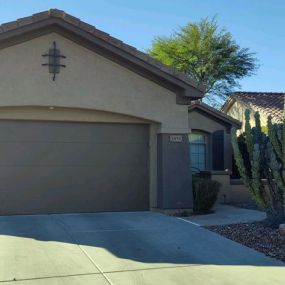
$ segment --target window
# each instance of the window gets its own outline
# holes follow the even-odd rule
[[[207,140],[206,139],[206,135],[202,134],[203,133],[194,132],[189,135],[190,154],[191,162],[191,166],[200,170],[205,170],[206,168],[206,144]]]

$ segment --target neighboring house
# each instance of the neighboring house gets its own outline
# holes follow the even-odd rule
[[[196,111],[187,110],[191,100],[202,98],[204,90],[199,84],[186,76],[154,60],[147,55],[80,20],[59,10],[51,10],[23,18],[0,26],[0,146],[0,214],[23,214],[108,211],[134,211],[138,210],[192,208],[192,199],[188,136],[189,128],[213,133],[216,129],[203,127],[204,123],[191,121],[191,117]],[[232,121],[212,110],[205,111],[204,122],[213,120],[213,126],[219,125],[226,131]],[[202,112],[198,106],[197,117]]]
[[[285,93],[269,92],[233,92],[229,97],[223,106],[222,105],[221,111],[230,116],[244,123],[244,115],[246,109],[251,109],[251,122],[254,126],[254,119],[253,114],[257,111],[260,113],[261,124],[264,128],[267,124],[267,117],[271,114],[273,122],[278,123],[283,122],[284,103],[284,99]],[[243,123],[242,130],[244,130],[244,125]]]
[[[277,123],[281,123],[283,121],[284,103],[284,99],[285,93],[277,92],[233,92],[229,97],[221,109],[222,112],[242,122],[242,127],[240,131],[244,131],[245,114],[245,110],[248,109],[251,111],[251,118],[250,122],[253,127],[255,125],[254,114],[257,110],[260,115],[261,126],[266,130],[268,116],[271,115],[273,122]],[[239,174],[236,166],[234,165],[231,178],[227,181],[223,183],[223,194],[227,195],[227,200],[229,201],[241,203],[253,203],[249,192],[242,182],[239,178]]]
[[[214,174],[223,171],[228,175],[231,173],[232,165],[232,150],[230,138],[230,131],[233,126],[238,129],[242,126],[240,122],[225,114],[203,103],[195,102],[190,105],[188,110],[189,114],[189,126],[190,132],[189,136],[190,150],[191,164],[192,168],[202,170],[210,170]]]

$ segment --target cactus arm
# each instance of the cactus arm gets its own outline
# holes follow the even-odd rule
[[[285,101],[284,99],[283,114],[283,122],[281,130],[282,134],[282,139],[281,143],[283,152],[283,160],[282,158],[283,164],[283,169],[284,171],[285,161]]]
[[[235,128],[232,128],[231,133],[231,139],[235,161],[239,171],[242,180],[245,185],[249,190],[253,197],[257,202],[259,204],[263,207],[263,201],[260,197],[259,188],[263,186],[259,180],[253,179],[250,178],[248,173],[247,173],[243,158],[241,152],[239,148],[237,137],[236,130]],[[255,161],[254,169],[257,169],[259,164],[258,153],[255,153],[256,163]],[[253,175],[258,176],[258,171],[254,172],[253,171]]]
[[[284,158],[282,149],[282,145],[279,140],[278,138],[277,127],[274,127],[273,123],[272,125],[272,118],[273,117],[269,116],[267,122],[268,132],[268,136],[273,147],[273,148],[277,155],[279,159],[283,161],[284,164]]]
[[[278,188],[285,193],[285,185],[284,178],[282,174],[282,167],[283,169],[282,163],[279,162],[282,161],[277,159],[275,151],[273,150],[273,146],[270,140],[267,145],[267,151],[268,161],[269,167],[272,173],[272,175]]]
[[[256,134],[255,142],[256,144],[256,142],[260,144],[262,143],[262,131],[261,127],[260,116],[259,112],[255,112],[254,116],[255,120],[255,136]]]
[[[245,111],[245,140],[247,147],[250,158],[250,160],[252,160],[253,146],[253,138],[251,130],[250,119],[250,111],[251,110],[247,109]]]
[[[250,181],[248,176],[246,172],[246,168],[243,160],[241,152],[239,148],[237,137],[237,132],[235,128],[232,128],[231,131],[231,139],[233,151],[234,156],[236,164],[238,168],[240,174],[243,181],[246,186],[251,188]]]
[[[252,167],[252,182],[254,190],[254,193],[253,193],[256,197],[257,202],[262,205],[264,205],[264,200],[262,194],[262,193],[264,187],[261,179],[262,179],[260,167],[261,163],[261,152],[259,144],[254,144],[253,154]]]

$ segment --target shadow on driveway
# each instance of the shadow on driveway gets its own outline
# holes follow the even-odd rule
[[[277,265],[278,263],[254,251],[206,230],[175,218],[156,213],[148,212],[133,212],[125,213],[66,214],[56,215],[46,215],[14,216],[0,217],[0,235],[33,239],[43,241],[52,241],[66,243],[73,243],[96,250],[100,248],[119,258],[128,259],[145,263],[201,264],[234,265]]]
[[[36,278],[41,278],[49,276],[67,276],[76,274],[109,273],[160,268],[172,268],[190,265],[214,265],[279,267],[285,265],[281,262],[271,259],[255,251],[202,228],[176,218],[150,212],[125,212],[121,213],[69,214],[54,215],[0,216],[0,281],[7,281],[15,279]]]

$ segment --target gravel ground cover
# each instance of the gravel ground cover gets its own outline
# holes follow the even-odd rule
[[[285,262],[285,236],[281,235],[278,229],[274,229],[267,226],[261,222],[256,222],[252,223],[247,223],[235,224],[216,226],[210,226],[204,227],[223,236],[227,238],[235,241],[261,252],[270,257],[278,259]]]

